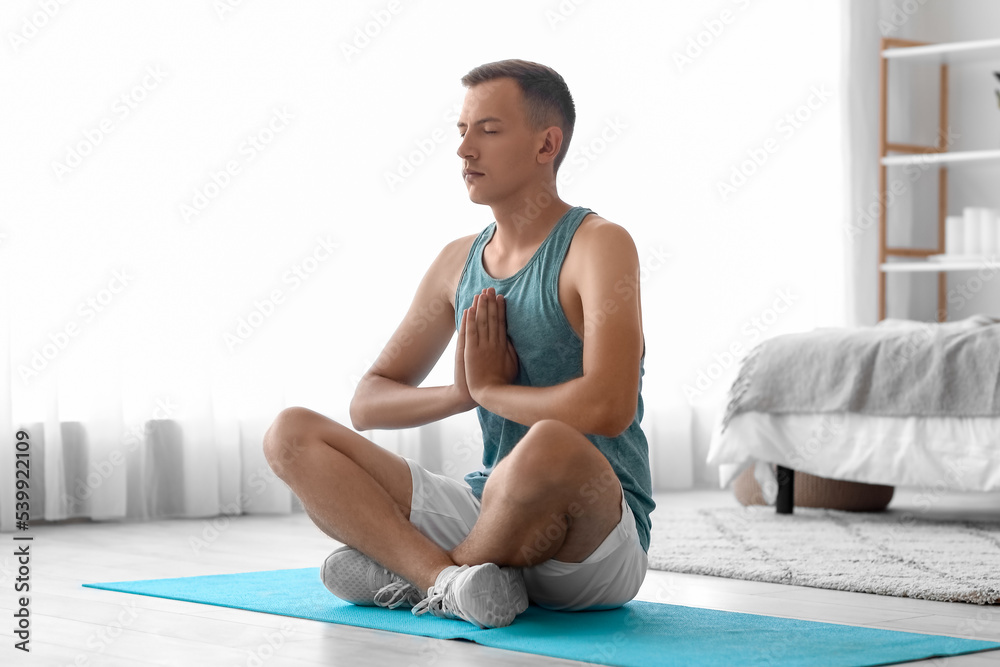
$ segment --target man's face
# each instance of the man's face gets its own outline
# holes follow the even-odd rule
[[[462,176],[473,202],[481,204],[491,204],[519,191],[527,184],[538,179],[541,165],[536,162],[536,156],[545,132],[534,134],[529,130],[524,114],[522,92],[514,79],[506,77],[475,85],[468,89],[459,118],[458,132],[461,136],[457,153],[461,159]],[[465,169],[480,172],[481,176],[465,177]]]

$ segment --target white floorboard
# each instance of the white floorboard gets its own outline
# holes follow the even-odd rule
[[[7,621],[0,624],[0,665],[120,665],[404,665],[408,667],[464,665],[578,665],[589,664],[479,646],[471,642],[442,640],[81,587],[81,583],[218,574],[282,568],[315,567],[339,544],[321,533],[303,513],[285,517],[247,516],[233,518],[214,536],[209,520],[179,520],[129,524],[85,521],[33,525],[31,570],[32,652],[29,657],[13,649],[11,614],[16,602],[13,586],[16,570],[11,548],[3,547],[0,563],[0,612]],[[637,599],[714,609],[1000,641],[1000,607],[938,602],[665,572],[650,570]],[[932,508],[919,514],[929,517],[1000,519],[1000,508],[995,495],[938,495]],[[680,507],[739,506],[729,491],[691,491],[656,495],[657,508],[652,520]],[[1000,650],[912,664],[1000,667]],[[917,494],[899,490],[891,507],[917,510]],[[195,549],[192,538],[207,539],[207,548]],[[11,535],[3,534],[0,540],[12,545]]]

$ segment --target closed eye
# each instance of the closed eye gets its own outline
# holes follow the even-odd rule
[[[496,131],[484,131],[484,133],[489,134],[494,134],[498,132]],[[459,134],[460,138],[464,138],[465,134]]]

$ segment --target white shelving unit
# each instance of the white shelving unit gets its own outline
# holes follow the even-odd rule
[[[883,48],[882,56],[887,59],[897,59],[911,62],[934,63],[943,65],[985,61],[995,59],[1000,59],[1000,39],[983,40],[911,46],[900,48]],[[889,40],[901,43],[904,40]]]
[[[898,166],[912,164],[948,164],[987,160],[1000,160],[1000,149],[984,150],[916,154],[882,157],[881,164],[888,166]]]
[[[995,270],[1000,268],[1000,259],[992,261],[987,260],[977,261],[926,261],[928,260],[889,262],[883,263],[880,267],[882,271],[887,272],[897,271],[904,272],[941,272],[964,271]]]
[[[880,108],[879,125],[880,143],[879,192],[882,202],[887,200],[887,167],[913,164],[939,165],[938,190],[938,247],[927,249],[887,247],[887,210],[881,206],[879,221],[878,295],[879,321],[886,318],[886,274],[890,272],[938,272],[938,321],[947,320],[946,300],[947,273],[955,271],[995,270],[1000,268],[1000,258],[984,258],[980,260],[930,261],[927,256],[944,254],[944,230],[947,211],[947,191],[948,165],[975,165],[991,161],[1000,161],[1000,149],[947,152],[944,141],[948,134],[948,65],[1000,60],[1000,39],[932,44],[892,38],[882,38],[880,57]],[[888,141],[887,112],[888,64],[893,61],[940,65],[939,129],[937,146],[925,146]],[[902,257],[905,261],[889,261],[889,257]]]

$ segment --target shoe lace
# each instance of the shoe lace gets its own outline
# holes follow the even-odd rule
[[[450,600],[446,598],[447,588],[447,584],[439,591],[433,586],[429,587],[427,597],[413,606],[412,613],[417,616],[430,612],[434,615],[449,618],[455,618],[458,610],[454,608]]]
[[[384,586],[375,594],[374,599],[375,604],[382,607],[393,609],[407,602],[412,592],[416,590],[413,585],[400,579],[397,579]]]

